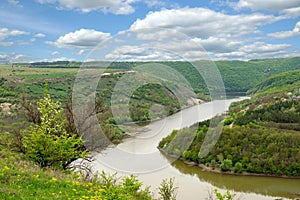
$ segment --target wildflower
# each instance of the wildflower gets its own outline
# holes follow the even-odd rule
[[[56,182],[57,180],[54,176],[51,180],[52,182]]]

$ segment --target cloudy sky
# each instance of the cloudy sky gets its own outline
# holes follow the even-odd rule
[[[176,60],[180,59],[195,60],[203,58],[205,53],[211,59],[218,60],[222,59],[227,60],[235,59],[246,60],[260,58],[287,57],[300,56],[300,0],[183,0],[84,0],[1,0],[0,7],[0,62],[20,62],[70,60],[82,61],[95,59],[118,60]],[[101,53],[92,53],[96,50]]]

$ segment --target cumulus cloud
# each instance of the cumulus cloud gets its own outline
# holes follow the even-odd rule
[[[7,0],[8,3],[14,6],[21,7],[23,7],[18,0]]]
[[[6,41],[4,40],[12,36],[16,36],[28,34],[30,33],[18,30],[10,30],[7,28],[0,28],[0,46],[10,46],[14,44],[14,43],[10,41]]]
[[[210,37],[216,37],[227,38],[238,37],[252,34],[259,33],[258,27],[281,19],[281,17],[277,17],[270,15],[259,14],[259,13],[244,15],[229,15],[204,8],[182,8],[178,9],[164,10],[148,13],[144,19],[139,19],[134,22],[130,28],[130,30],[140,32],[140,39],[150,39],[158,37],[164,39],[174,36],[170,30],[175,30],[177,33],[180,32],[192,37],[197,37],[202,39],[206,39]],[[148,28],[161,28],[161,30],[155,33],[145,30]]]
[[[104,41],[105,41],[111,37],[110,33],[106,33],[98,31],[91,29],[81,29],[74,32],[69,33],[59,37],[55,42],[52,42],[48,41],[47,43],[55,46],[59,48],[80,49],[90,49],[97,46],[99,44]]]
[[[75,54],[78,56],[80,56],[85,53],[85,50],[82,49],[80,50]]]
[[[291,8],[283,10],[282,13],[286,14],[287,16],[294,17],[299,17],[300,15],[300,5],[299,7]]]
[[[185,55],[182,55],[174,54],[174,52],[166,51],[166,49],[161,49],[157,47],[152,47],[154,46],[147,44],[146,44],[138,46],[139,45],[126,45],[118,47],[113,51],[105,56],[105,59],[110,60],[116,60],[137,61],[150,61],[171,60],[183,60],[184,56]]]
[[[179,8],[177,9],[166,9],[154,12],[149,12],[144,19],[137,19],[130,27],[129,32],[136,34],[136,41],[141,40],[144,45],[124,45],[116,48],[112,53],[108,54],[106,58],[111,59],[116,59],[120,58],[134,60],[143,59],[160,59],[170,58],[173,60],[181,59],[183,58],[189,60],[208,58],[208,55],[214,58],[229,59],[233,58],[246,59],[260,52],[260,56],[273,55],[277,54],[276,50],[282,53],[290,46],[282,44],[275,45],[257,42],[257,40],[251,40],[251,38],[257,38],[257,34],[260,34],[260,27],[277,21],[283,19],[282,15],[278,17],[271,15],[258,13],[248,14],[240,14],[230,15],[204,8]],[[250,50],[255,48],[254,47],[258,48],[256,52]],[[126,35],[126,32],[119,33]],[[247,36],[248,40],[245,39]]]
[[[286,50],[292,46],[288,44],[268,44],[264,42],[256,42],[251,44],[240,47],[237,51],[232,51],[232,52],[216,54],[215,57],[221,59],[240,59],[245,60],[261,58],[278,57],[283,57],[290,54]]]
[[[61,53],[57,51],[54,51],[50,54],[54,56],[55,55],[59,55]]]
[[[300,1],[298,0],[257,0],[240,0],[237,4],[238,7],[241,8],[249,8],[253,10],[264,10],[277,11],[281,11],[287,9],[298,7],[300,7]]]
[[[22,54],[10,53],[12,54],[0,54],[0,63],[8,63],[19,62],[26,61],[28,57]]]
[[[75,59],[74,58],[62,57],[57,57],[59,58],[47,59],[43,59],[29,61],[32,63],[37,62],[50,62],[65,61],[75,61]]]
[[[135,2],[135,0],[100,0],[102,1],[96,0],[90,0],[86,1],[80,0],[38,0],[38,2],[43,4],[46,3],[57,3],[60,7],[62,9],[74,9],[78,10],[82,12],[89,12],[97,10],[99,10],[105,13],[122,14],[126,15],[129,14],[133,13],[135,11],[131,4]]]
[[[239,0],[239,2],[234,6],[239,9],[246,8],[248,8],[255,11],[260,10],[267,10],[275,12],[280,12],[278,13],[284,14],[290,17],[296,17],[300,16],[300,1],[298,0],[250,0]]]
[[[42,33],[38,33],[33,36],[37,38],[42,38],[46,37],[46,35]]]
[[[212,38],[207,40],[195,39],[195,38],[191,40],[181,41],[180,45],[176,44],[176,41],[170,41],[163,43],[157,42],[144,43],[141,45],[125,45],[117,47],[110,53],[105,56],[105,59],[112,60],[123,60],[132,61],[139,60],[143,61],[154,60],[187,60],[191,61],[193,60],[210,59],[210,57],[214,59],[232,59],[247,60],[257,58],[275,57],[289,55],[288,48],[292,47],[288,44],[270,44],[262,42],[255,42],[247,45],[242,42],[233,41],[233,43],[228,42],[227,47],[224,41]],[[202,48],[204,42],[207,46],[206,49]]]
[[[268,36],[273,38],[280,39],[285,39],[293,37],[298,36],[300,35],[300,21],[298,21],[293,30],[289,31],[284,31],[272,33],[268,34]]]

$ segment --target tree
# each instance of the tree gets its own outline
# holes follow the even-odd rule
[[[227,171],[231,170],[232,166],[232,161],[229,159],[225,159],[220,166],[222,171]]]
[[[239,173],[243,171],[243,165],[239,162],[237,162],[234,166],[234,171]]]
[[[71,162],[78,158],[83,157],[88,153],[83,147],[83,143],[82,139],[75,134],[69,133],[66,131],[65,126],[66,121],[63,117],[63,109],[59,107],[61,103],[52,101],[48,92],[46,92],[44,98],[38,101],[38,109],[41,114],[41,120],[39,124],[35,124],[22,131],[23,136],[22,143],[25,149],[25,154],[31,159],[36,162],[43,167],[50,166],[61,169],[61,168],[65,169]]]

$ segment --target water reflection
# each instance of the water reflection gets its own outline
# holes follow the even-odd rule
[[[243,192],[248,193],[252,192],[265,195],[274,196],[279,196],[289,198],[295,198],[300,197],[300,179],[286,178],[271,177],[249,176],[245,176],[225,174],[220,174],[211,172],[203,171],[199,167],[195,166],[190,166],[178,160],[171,164],[183,174],[194,176],[197,176],[201,182],[202,181],[207,182],[219,188],[225,188],[239,192]]]

